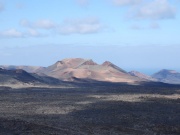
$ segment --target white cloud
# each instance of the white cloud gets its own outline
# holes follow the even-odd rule
[[[56,27],[56,25],[53,21],[46,19],[41,19],[43,20],[39,20],[35,22],[30,22],[27,20],[21,20],[20,23],[22,26],[30,28],[46,29],[52,29]]]
[[[40,34],[36,31],[39,29],[43,29],[48,30],[47,33],[50,30],[52,30],[56,31],[60,34],[84,34],[95,33],[100,32],[104,28],[102,24],[100,23],[98,19],[94,18],[87,18],[83,19],[67,19],[62,22],[63,23],[57,24],[49,20],[39,20],[35,22],[31,22],[27,20],[22,20],[20,21],[20,25],[25,27],[28,28],[28,35],[34,36],[38,36]]]
[[[1,37],[14,38],[18,38],[23,37],[23,33],[17,30],[12,28],[13,29],[9,29],[4,31],[0,33]]]
[[[112,0],[113,3],[118,6],[125,6],[138,4],[142,2],[142,0]]]
[[[146,2],[135,7],[131,8],[131,10],[130,10],[128,15],[132,18],[137,19],[148,19],[153,20],[170,19],[175,18],[176,10],[176,8],[169,3],[168,0],[155,0],[151,1],[143,1]]]
[[[84,19],[77,19],[73,20],[75,19],[65,20],[63,24],[64,25],[61,25],[59,30],[60,34],[84,34],[95,33],[100,32],[103,28],[102,24],[97,20],[99,19],[93,18],[88,18]]]
[[[43,35],[36,30],[34,29],[28,29],[27,33],[26,31],[26,36],[35,37],[42,37]]]
[[[87,6],[89,4],[89,0],[76,0],[77,3],[81,6]]]
[[[21,38],[36,37],[42,37],[45,36],[37,31],[38,30],[33,29],[29,29],[23,32],[17,30],[13,28],[11,29],[10,29],[0,32],[0,37],[3,38]]]

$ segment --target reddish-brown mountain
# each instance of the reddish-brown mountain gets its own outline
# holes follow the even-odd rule
[[[67,81],[72,81],[75,79],[73,78],[84,79],[95,80],[99,81],[118,82],[127,82],[132,83],[138,81],[142,81],[143,79],[129,75],[127,72],[115,65],[110,62],[107,61],[100,65],[96,63],[89,59],[75,58],[71,58],[73,59],[65,59],[61,61],[59,61],[52,65],[46,68],[42,68],[39,70],[37,70],[38,73],[42,73],[52,77]]]

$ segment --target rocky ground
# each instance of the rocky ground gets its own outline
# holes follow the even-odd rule
[[[75,88],[31,88],[13,89],[6,87],[0,87],[0,134],[5,135],[93,135],[91,134],[98,135],[180,135],[180,86],[146,86],[116,85],[110,85],[88,86],[84,86]]]

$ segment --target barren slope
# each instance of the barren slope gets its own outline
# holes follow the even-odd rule
[[[156,81],[158,80],[150,76],[144,74],[137,71],[130,71],[129,73],[130,75],[138,77],[144,79],[151,81]]]
[[[140,79],[140,78],[129,75],[127,72],[115,65],[110,62],[107,61],[100,65],[96,63],[91,60],[78,58],[73,58],[75,59],[65,59],[61,61],[59,61],[52,65],[48,67],[38,71],[38,72],[43,73],[49,76],[64,80],[69,81],[73,81],[73,78],[88,79],[101,81],[118,82],[127,82],[144,81],[144,79]]]

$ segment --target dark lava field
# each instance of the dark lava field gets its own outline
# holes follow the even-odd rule
[[[180,135],[180,86],[176,85],[133,85],[119,84],[105,85],[87,84],[87,85],[65,88],[20,88],[14,89],[7,87],[0,87],[0,135]]]

